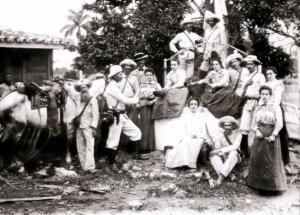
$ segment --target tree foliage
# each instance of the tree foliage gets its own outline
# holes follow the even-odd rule
[[[136,1],[135,5],[130,4],[133,1],[119,1],[97,0],[96,3],[84,5],[85,9],[101,15],[92,19],[91,28],[94,33],[90,33],[85,37],[81,38],[78,46],[78,50],[81,55],[80,60],[74,65],[81,70],[85,64],[94,64],[97,68],[101,68],[109,64],[118,63],[123,59],[127,57],[132,58],[135,52],[146,52],[150,57],[150,64],[162,63],[164,58],[168,57],[170,53],[168,46],[169,42],[174,35],[180,31],[179,23],[182,19],[184,13],[190,9],[186,0],[142,0]]]
[[[95,0],[94,3],[84,5],[84,9],[92,12],[96,14],[92,19],[89,25],[91,29],[86,36],[81,36],[77,49],[81,56],[76,59],[74,67],[83,70],[94,66],[98,70],[110,64],[118,63],[123,59],[128,57],[132,58],[134,53],[143,51],[150,56],[149,62],[151,66],[158,67],[162,67],[163,59],[171,56],[168,45],[169,42],[181,29],[179,24],[185,13],[191,10],[190,2],[185,0],[136,0],[134,5],[130,0]],[[291,38],[299,45],[299,34],[291,34],[284,29],[283,22],[287,27],[293,24],[299,28],[299,6],[296,0],[226,0],[229,15],[225,19],[229,33],[229,43],[234,46],[248,53],[257,55],[262,61],[264,65],[271,65],[276,66],[283,75],[288,74],[288,70],[291,64],[289,57],[279,48],[272,47],[268,42],[266,36],[271,30]],[[195,31],[201,35],[201,22]],[[199,10],[203,14],[203,5],[198,5]],[[248,34],[247,39],[244,34]]]
[[[67,17],[67,18],[70,23],[64,26],[60,31],[63,32],[65,37],[71,36],[76,32],[77,39],[78,38],[82,36],[82,32],[83,28],[85,31],[90,31],[88,22],[89,16],[90,15],[84,14],[84,9],[82,9],[77,12],[76,12],[73,10],[69,10],[69,14],[70,13]]]

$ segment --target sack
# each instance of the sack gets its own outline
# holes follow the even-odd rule
[[[76,116],[72,121],[72,123],[75,129],[79,128],[80,124],[80,116]]]
[[[110,109],[105,109],[105,111],[104,109],[100,115],[100,120],[101,124],[104,124],[109,126],[113,124],[114,122],[114,111]]]

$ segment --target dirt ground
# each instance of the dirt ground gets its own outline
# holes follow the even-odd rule
[[[146,161],[133,161],[128,153],[120,153],[118,160],[119,172],[107,172],[105,159],[100,159],[97,164],[98,172],[89,174],[78,172],[78,177],[61,178],[52,172],[52,177],[49,172],[45,175],[37,172],[23,176],[11,173],[3,173],[2,177],[6,182],[0,180],[0,214],[121,214],[245,214],[299,214],[300,208],[300,186],[299,173],[288,177],[289,189],[280,196],[261,196],[255,191],[246,186],[246,179],[248,163],[247,159],[237,166],[229,178],[225,180],[222,186],[211,189],[205,172],[210,172],[210,177],[216,179],[212,169],[202,165],[196,170],[170,170],[163,167],[163,156],[162,152],[157,151],[150,154],[151,159]],[[2,199],[45,197],[50,196],[60,198],[53,200],[31,201],[22,201],[1,203]],[[74,163],[76,171],[79,163]],[[92,192],[92,187],[100,192]],[[300,155],[296,154],[298,160]]]
[[[117,160],[120,172],[110,172],[105,169],[107,165],[104,158],[97,161],[97,173],[86,174],[80,171],[78,161],[73,164],[78,177],[60,177],[54,167],[40,162],[40,170],[26,175],[0,171],[0,214],[6,215],[15,214],[76,214],[80,215],[93,214],[173,214],[246,214],[300,214],[300,143],[295,142],[290,144],[291,163],[288,167],[288,190],[281,195],[275,196],[262,196],[246,186],[247,169],[249,160],[245,159],[236,167],[231,175],[224,182],[222,186],[215,188],[210,188],[208,178],[206,173],[209,172],[212,179],[217,179],[209,164],[198,166],[197,170],[168,170],[163,165],[163,153],[158,151],[151,153],[149,161],[133,161],[130,155],[120,152]],[[299,106],[299,92],[296,80],[286,87],[286,92],[283,98],[287,102],[292,102]],[[55,200],[27,201],[16,201],[17,198],[42,198],[53,197]],[[14,200],[13,202],[2,202],[7,199]]]

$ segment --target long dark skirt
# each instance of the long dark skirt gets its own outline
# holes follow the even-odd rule
[[[143,106],[140,112],[140,126],[142,134],[141,145],[141,150],[144,151],[151,151],[155,149],[155,145],[154,126],[154,121],[152,118],[152,116],[153,106],[149,106],[145,105],[147,106]]]
[[[251,152],[249,168],[249,174],[247,179],[247,183],[250,187],[261,190],[272,191],[283,191],[287,189],[287,183],[282,158],[280,140],[278,136],[276,138],[274,142],[269,142],[265,138],[270,136],[274,130],[274,126],[260,126],[259,129],[264,135],[264,138],[258,139],[256,136],[252,147]]]
[[[240,96],[236,95],[233,88],[229,86],[219,89],[218,89],[211,93],[209,92],[204,93],[201,97],[202,102],[203,100],[203,105],[208,108],[208,109],[215,117],[220,118],[224,116],[232,116],[236,118],[240,118],[242,111],[243,104],[243,100]]]

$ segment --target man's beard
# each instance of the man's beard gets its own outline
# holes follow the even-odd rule
[[[85,92],[83,93],[81,93],[80,101],[83,102],[87,102],[89,98],[89,93]]]

